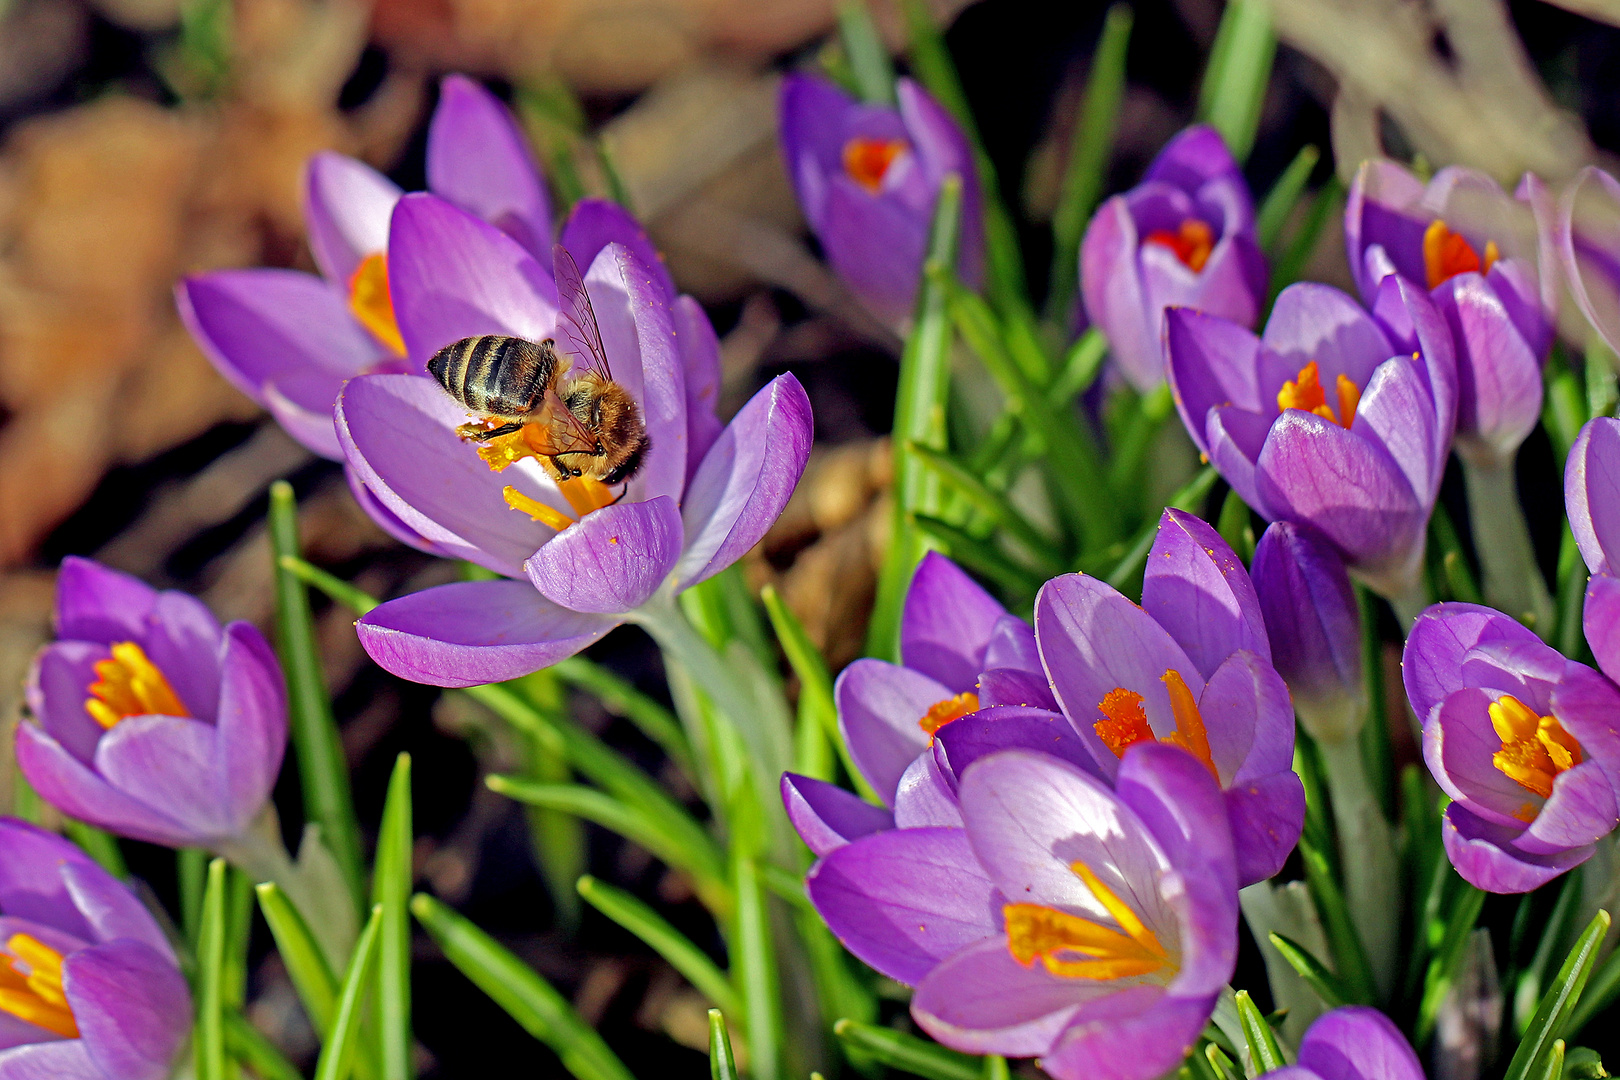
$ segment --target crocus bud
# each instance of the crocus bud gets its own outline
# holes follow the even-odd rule
[[[1589,166],[1581,171],[1565,191],[1556,216],[1554,240],[1568,287],[1579,309],[1612,350],[1620,352],[1620,180],[1598,168]]]
[[[897,81],[898,108],[859,102],[826,80],[797,74],[784,81],[779,100],[782,154],[805,217],[834,269],[867,306],[887,320],[898,321],[910,315],[924,260],[934,206],[945,176],[959,175],[963,186],[958,272],[970,286],[980,281],[983,241],[982,207],[971,149],[962,131],[942,106],[908,78]]]
[[[1363,720],[1365,703],[1358,610],[1348,574],[1336,550],[1316,529],[1306,524],[1282,521],[1270,525],[1256,547],[1250,572],[1271,643],[1273,663],[1290,688],[1296,713],[1313,739],[1337,743],[1356,734]]]
[[[1081,289],[1087,317],[1104,332],[1121,373],[1139,390],[1148,391],[1164,380],[1163,311],[1172,305],[1195,308],[1250,328],[1257,321],[1266,292],[1268,272],[1255,238],[1252,197],[1235,160],[1214,128],[1199,125],[1184,131],[1163,148],[1138,186],[1103,203],[1089,224],[1080,252]]]

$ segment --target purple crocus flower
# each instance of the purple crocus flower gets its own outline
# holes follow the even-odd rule
[[[1202,125],[1186,129],[1164,147],[1138,186],[1103,203],[1089,225],[1080,250],[1080,287],[1087,315],[1106,334],[1113,357],[1127,380],[1142,393],[1164,380],[1163,313],[1168,306],[1188,306],[1250,327],[1259,317],[1269,275],[1254,235],[1253,201],[1239,167],[1216,130]]]
[[[1579,310],[1612,350],[1620,352],[1620,180],[1593,165],[1582,170],[1566,190],[1559,205],[1553,230],[1554,243],[1566,282]]]
[[[1620,680],[1620,420],[1601,416],[1588,422],[1579,433],[1567,460],[1565,478],[1566,514],[1578,548],[1591,573],[1584,602],[1583,621],[1586,639],[1600,668],[1613,680]]]
[[[982,206],[971,148],[957,124],[940,104],[908,78],[897,81],[898,108],[859,102],[825,79],[795,73],[783,81],[779,102],[782,153],[803,213],[834,269],[870,309],[895,323],[909,316],[922,270],[934,205],[944,178],[953,173],[961,178],[963,193],[958,272],[966,283],[976,287],[980,279],[983,250]]]
[[[359,160],[324,152],[311,159],[306,175],[305,214],[318,275],[271,268],[225,270],[188,277],[176,287],[180,315],[204,353],[228,381],[268,410],[291,436],[313,452],[336,461],[342,457],[330,414],[342,382],[361,373],[411,371],[390,298],[389,221],[401,189]],[[478,84],[460,75],[447,76],[428,132],[427,171],[430,190],[495,224],[549,264],[552,236],[549,202],[526,141],[506,108]]]
[[[1620,822],[1615,786],[1620,770],[1620,690],[1594,670],[1565,658],[1508,615],[1477,605],[1449,603],[1432,606],[1418,618],[1408,638],[1402,663],[1406,690],[1414,713],[1422,720],[1424,759],[1440,787],[1454,800],[1447,810],[1443,836],[1447,853],[1462,878],[1484,890],[1503,893],[1528,892],[1589,858],[1596,843]]]
[[[1330,540],[1358,578],[1387,597],[1404,596],[1417,586],[1427,525],[1448,456],[1455,419],[1456,375],[1450,331],[1426,292],[1399,274],[1380,282],[1371,315],[1344,293],[1322,284],[1298,283],[1282,291],[1261,337],[1229,319],[1185,308],[1171,308],[1166,317],[1169,373],[1179,412],[1195,443],[1246,502],[1268,520],[1308,521]]]
[[[56,615],[58,640],[42,649],[30,672],[26,698],[37,724],[21,723],[16,732],[17,761],[25,777],[44,799],[68,815],[127,837],[173,846],[213,847],[245,834],[266,807],[283,757],[287,732],[284,681],[273,652],[255,627],[240,621],[222,627],[203,604],[184,593],[154,590],[137,580],[84,559],[65,558],[58,577]]]
[[[433,685],[466,686],[510,679],[556,662],[595,641],[659,592],[670,577],[682,589],[726,568],[757,542],[781,511],[802,472],[811,440],[810,406],[802,388],[791,375],[781,376],[758,393],[698,458],[689,409],[715,371],[683,367],[679,336],[689,331],[657,273],[623,244],[610,243],[595,258],[584,277],[615,379],[638,403],[651,441],[642,465],[619,495],[586,478],[558,485],[508,436],[509,456],[493,443],[473,445],[456,434],[469,415],[432,380],[404,375],[365,375],[349,381],[338,401],[337,428],[349,465],[383,506],[436,552],[472,561],[511,580],[459,583],[433,588],[382,604],[359,621],[360,640],[373,659],[396,675]],[[421,365],[442,346],[469,335],[501,332],[538,340],[554,336],[557,313],[547,291],[551,279],[530,253],[499,229],[427,193],[401,199],[389,234],[393,297],[411,362]]]
[[[1449,325],[1455,342],[1458,391],[1456,441],[1459,453],[1487,463],[1509,461],[1540,418],[1542,395],[1541,367],[1553,339],[1552,309],[1537,267],[1536,235],[1530,210],[1483,173],[1456,166],[1441,169],[1427,185],[1393,161],[1364,162],[1352,186],[1345,214],[1346,243],[1353,276],[1365,302],[1373,304],[1383,277],[1396,272],[1427,289]]]
[[[1300,1044],[1295,1065],[1273,1070],[1261,1075],[1274,1080],[1424,1080],[1423,1071],[1415,1053],[1397,1027],[1382,1013],[1375,1009],[1361,1006],[1348,1006],[1333,1010],[1319,1017],[1306,1032]]]
[[[1305,808],[1303,788],[1292,770],[1294,724],[1288,689],[1275,669],[1258,598],[1240,560],[1215,530],[1191,514],[1166,510],[1149,557],[1140,607],[1100,579],[1074,573],[1053,579],[1041,589],[1035,604],[1035,631],[1043,664],[1058,703],[1105,776],[1115,777],[1126,749],[1141,742],[1170,741],[1188,749],[1216,779],[1224,794],[1242,884],[1247,885],[1278,873],[1299,837]]]
[[[851,952],[883,974],[915,988],[911,1015],[937,1041],[966,1052],[1041,1058],[1041,1067],[1058,1080],[1145,1080],[1170,1072],[1194,1045],[1236,963],[1237,873],[1219,791],[1205,766],[1180,748],[1151,744],[1132,748],[1120,763],[1114,787],[1050,754],[1020,749],[993,753],[967,768],[960,781],[961,828],[895,829],[853,840],[821,859],[808,875],[807,892],[828,925]]]
[[[0,817],[0,1055],[0,1080],[161,1080],[167,1076],[191,1026],[191,1000],[174,955],[159,926],[134,894],[70,843],[23,821]]]

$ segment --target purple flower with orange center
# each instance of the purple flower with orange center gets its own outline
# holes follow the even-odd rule
[[[286,744],[284,679],[272,651],[256,629],[243,622],[222,626],[199,601],[182,593],[154,590],[135,579],[81,558],[65,559],[58,578],[56,615],[58,640],[41,651],[30,672],[26,699],[36,722],[18,725],[15,744],[19,768],[40,796],[66,814],[124,836],[172,846],[217,847],[248,832],[267,806]]]
[[[830,264],[863,302],[884,318],[897,322],[910,316],[922,268],[934,205],[945,176],[955,173],[963,183],[961,243],[957,269],[964,281],[976,287],[981,274],[983,239],[982,209],[972,152],[964,134],[942,106],[908,78],[897,81],[898,108],[859,102],[825,79],[795,73],[784,80],[779,100],[782,153],[800,205]]]
[[[1391,599],[1409,594],[1418,584],[1427,525],[1449,454],[1456,410],[1456,373],[1450,330],[1426,292],[1399,274],[1382,281],[1370,314],[1344,293],[1323,284],[1299,283],[1282,291],[1261,336],[1230,320],[1186,308],[1171,308],[1166,318],[1169,374],[1179,413],[1195,442],[1245,502],[1267,519],[1305,521],[1326,537],[1363,582]]]
[[[1235,965],[1237,946],[1237,871],[1220,792],[1204,763],[1177,747],[1145,743],[1126,752],[1112,786],[1073,764],[1035,750],[1015,749],[989,754],[966,768],[959,781],[961,828],[901,828],[855,839],[823,856],[807,877],[808,895],[835,934],[855,955],[888,977],[914,987],[911,1015],[937,1041],[966,1052],[1040,1058],[1041,1068],[1059,1080],[1106,1076],[1120,1080],[1145,1080],[1171,1072],[1194,1045]]]
[[[1271,664],[1271,650],[1258,598],[1240,560],[1214,529],[1190,514],[1166,510],[1149,557],[1140,607],[1099,579],[1071,573],[1047,582],[1036,599],[1035,633],[1052,692],[1105,776],[1114,777],[1130,747],[1155,741],[1179,745],[1203,765],[1222,790],[1236,851],[1239,880],[1245,885],[1270,877],[1281,868],[1301,832],[1305,807],[1303,788],[1293,770],[1294,718],[1287,687]]]
[[[1167,307],[1187,305],[1250,327],[1258,319],[1266,292],[1267,270],[1255,238],[1252,198],[1237,164],[1214,128],[1196,125],[1179,134],[1164,147],[1136,188],[1107,200],[1093,216],[1080,250],[1080,283],[1087,315],[1108,337],[1110,350],[1124,377],[1140,391],[1147,392],[1164,380],[1163,313]]]
[[[1446,811],[1443,839],[1449,858],[1465,880],[1486,891],[1510,893],[1531,891],[1591,856],[1594,844],[1620,823],[1616,784],[1620,766],[1620,690],[1596,671],[1567,659],[1513,619],[1490,608],[1448,602],[1431,607],[1418,618],[1408,638],[1403,659],[1404,684],[1415,715],[1422,719],[1424,759],[1439,785],[1453,801]]]
[[[10,1080],[161,1080],[168,1075],[191,1027],[191,1000],[173,952],[159,926],[136,896],[69,842],[14,818],[0,818],[0,1055],[0,1076]]]

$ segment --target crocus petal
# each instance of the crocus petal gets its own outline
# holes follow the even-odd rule
[[[525,581],[459,582],[427,589],[385,603],[363,616],[356,626],[359,639],[369,656],[387,671],[411,681],[446,687],[464,687],[508,680],[548,666],[582,650],[618,624],[616,619],[571,611],[551,603]]]
[[[1140,240],[1127,198],[1116,195],[1104,202],[1092,219],[1083,238],[1080,251],[1081,292],[1088,318],[1107,333],[1110,352],[1124,377],[1142,393],[1152,389],[1164,376],[1164,363],[1160,349],[1158,312],[1149,312],[1149,301],[1136,255]]]
[[[1558,213],[1557,242],[1564,278],[1579,309],[1612,349],[1620,349],[1620,261],[1620,181],[1592,165],[1583,169],[1566,189]]]
[[[963,829],[891,829],[859,839],[832,851],[813,867],[806,879],[806,891],[829,928],[854,955],[884,975],[914,986],[938,963],[959,950],[1000,933],[1002,900],[975,858]]]
[[[1585,755],[1603,768],[1620,794],[1620,688],[1585,665],[1567,661],[1560,679],[1551,690],[1549,704],[1551,710],[1582,745]]]
[[[674,304],[677,296],[675,285],[664,258],[635,217],[617,203],[600,198],[584,198],[575,204],[563,229],[560,242],[581,266],[589,266],[600,252],[610,243],[620,244],[633,253],[642,269],[650,273],[662,292],[666,303]]]
[[[1240,176],[1240,169],[1219,132],[1212,126],[1201,124],[1187,127],[1166,143],[1149,167],[1144,177],[1145,181],[1164,181],[1190,191],[1195,191],[1211,180]],[[1243,228],[1246,223],[1237,221],[1234,227]]]
[[[398,515],[366,488],[357,470],[351,466],[345,466],[344,474],[352,495],[356,502],[371,520],[389,535],[402,543],[428,554],[443,557],[447,554],[406,525]]]
[[[1292,768],[1294,735],[1293,711],[1287,686],[1276,670],[1260,656],[1242,649],[1228,657],[1211,676],[1197,702],[1207,730],[1211,756],[1225,788]]]
[[[1071,1027],[1055,1047],[1042,1058],[1041,1067],[1056,1080],[1145,1080],[1172,1072],[1195,1045],[1214,1008],[1217,994],[1192,997],[1168,994],[1135,1016],[1119,1017],[1107,1015]]]
[[[1593,843],[1612,832],[1620,818],[1614,790],[1608,776],[1596,762],[1584,762],[1565,771],[1555,778],[1551,796],[1535,819],[1513,843],[1514,847],[1533,854],[1554,854]]]
[[[803,472],[814,433],[809,399],[793,374],[779,376],[757,393],[725,428],[695,474],[682,506],[686,540],[685,551],[676,569],[682,588],[696,584],[731,565],[758,542],[780,515]]]
[[[160,809],[200,837],[229,837],[237,831],[225,803],[224,778],[216,773],[215,727],[195,720],[162,716],[134,716],[120,721],[98,744],[94,766],[110,785],[148,806]]]
[[[783,79],[779,95],[779,128],[783,159],[800,205],[812,230],[819,234],[823,230],[827,172],[839,166],[844,143],[848,137],[848,116],[858,103],[829,80],[794,72]]]
[[[544,596],[564,608],[586,613],[617,614],[636,609],[657,591],[680,557],[681,518],[673,500],[662,494],[649,502],[621,503],[591,513],[544,545],[524,565],[531,581]]]
[[[947,109],[911,78],[901,77],[896,82],[896,95],[899,114],[926,183],[918,185],[919,193],[926,190],[925,220],[931,220],[935,191],[947,175],[954,174],[962,184],[959,224],[957,273],[969,288],[978,288],[982,280],[984,257],[983,203],[972,149],[962,128]]]
[[[1258,387],[1264,403],[1273,404],[1284,380],[1295,380],[1300,369],[1314,359],[1318,364],[1323,386],[1332,387],[1341,373],[1359,387],[1365,387],[1376,368],[1397,351],[1374,320],[1353,298],[1331,286],[1303,281],[1282,290],[1261,338],[1271,355]]]
[[[1497,292],[1481,275],[1470,273],[1451,278],[1434,292],[1435,301],[1450,326],[1457,351],[1459,393],[1457,431],[1460,446],[1472,447],[1498,461],[1508,461],[1540,419],[1542,399],[1541,358],[1522,337]]]
[[[305,214],[310,250],[325,279],[345,287],[361,261],[367,256],[388,251],[390,215],[401,196],[400,188],[375,170],[351,157],[324,151],[311,158],[306,171]]]
[[[58,637],[107,643],[131,640],[144,641],[147,617],[156,601],[157,591],[132,577],[85,558],[70,556],[62,560],[57,582],[55,611]]]
[[[712,324],[700,304],[690,296],[680,296],[674,302],[671,311],[675,326],[681,368],[685,375],[687,431],[687,478],[688,484],[724,429],[717,412],[721,380],[720,344]]]
[[[1025,748],[1053,755],[1100,779],[1104,779],[1088,748],[1062,714],[1054,710],[1013,706],[991,706],[951,722],[939,730],[934,739],[934,757],[947,781],[955,786],[966,769],[981,758],[1006,749]]]
[[[1247,650],[1270,662],[1271,651],[1257,596],[1242,563],[1219,533],[1194,515],[1168,508],[1162,515],[1147,563],[1141,605],[1177,641],[1207,680],[1232,652]]]
[[[31,1043],[0,1051],[0,1080],[104,1080],[106,1075],[91,1058],[83,1039]]]
[[[824,223],[819,235],[827,260],[861,301],[884,319],[897,322],[910,315],[925,253],[928,221],[894,199],[874,197],[845,176],[835,174],[827,184]]]
[[[904,829],[931,827],[962,828],[963,824],[953,788],[942,773],[931,750],[924,750],[908,767],[897,785],[894,807],[895,826]]]
[[[1201,450],[1210,451],[1205,438],[1206,418],[1212,408],[1231,405],[1256,413],[1268,405],[1261,398],[1256,380],[1261,342],[1250,330],[1232,321],[1191,308],[1171,307],[1165,312],[1165,345],[1168,375],[1177,407],[1188,431]]]
[[[1594,850],[1589,846],[1550,855],[1532,855],[1510,847],[1517,831],[1486,822],[1455,802],[1447,809],[1442,827],[1442,839],[1449,859],[1465,881],[1485,891],[1497,893],[1520,893],[1532,891],[1587,860]]]
[[[1445,603],[1431,606],[1418,617],[1408,634],[1402,664],[1404,686],[1415,715],[1421,723],[1427,724],[1434,708],[1451,694],[1468,686],[1462,677],[1463,664],[1469,655],[1485,645],[1541,645],[1540,639],[1516,620],[1491,608],[1464,603]]]
[[[158,592],[147,620],[147,629],[140,641],[152,662],[163,672],[191,717],[213,721],[221,683],[221,670],[217,658],[225,642],[220,625],[207,606],[195,597],[178,591],[166,590]]]
[[[929,737],[919,722],[933,705],[954,696],[950,688],[912,669],[869,658],[854,661],[841,672],[835,685],[840,730],[855,766],[890,807],[902,775],[919,753],[928,746]]]
[[[1219,473],[1249,506],[1264,517],[1275,519],[1280,515],[1267,504],[1260,488],[1257,464],[1272,425],[1272,417],[1233,406],[1220,406],[1210,410],[1206,418],[1204,428],[1208,457]]]
[[[216,723],[215,759],[212,771],[220,787],[217,795],[228,808],[227,817],[232,833],[240,833],[249,827],[270,796],[279,773],[287,739],[287,714],[283,676],[269,645],[253,625],[237,621],[226,628],[227,639],[221,663],[222,679]]]
[[[1448,440],[1438,437],[1436,408],[1420,364],[1403,358],[1395,358],[1381,365],[1365,387],[1351,432],[1381,447],[1395,463],[1417,497],[1428,506],[1433,504],[1444,469]]]
[[[1620,678],[1620,579],[1604,574],[1591,577],[1586,592],[1583,611],[1583,623],[1585,636],[1600,669],[1612,679]]]
[[[49,735],[29,724],[19,724],[16,733],[16,754],[19,768],[41,798],[64,813],[120,835],[174,847],[193,845],[205,837],[173,818],[145,804],[141,800],[112,786],[90,765],[73,756]]]
[[[1008,614],[999,618],[992,629],[989,643],[985,649],[984,663],[987,668],[1017,669],[1035,675],[1042,675],[1038,646],[1032,626],[1019,617]]]
[[[1241,887],[1265,880],[1280,872],[1298,842],[1302,829],[1306,805],[1304,788],[1298,775],[1289,770],[1241,782],[1223,793],[1237,857],[1238,879]]]
[[[44,924],[84,941],[95,940],[97,936],[75,907],[59,871],[66,864],[95,868],[101,875],[106,876],[81,850],[63,838],[16,818],[0,817],[0,910],[9,918],[21,918]]]
[[[549,203],[529,146],[507,109],[482,86],[462,75],[451,75],[442,80],[439,99],[427,135],[426,170],[429,190],[504,230],[538,259],[548,262],[552,245]]]
[[[1043,674],[1015,668],[991,668],[981,673],[978,680],[977,694],[981,708],[996,706],[1019,706],[1058,712],[1059,706]]]
[[[56,641],[42,649],[30,671],[26,693],[30,711],[45,732],[81,761],[88,762],[93,755],[95,746],[105,730],[89,715],[84,706],[89,686],[99,679],[93,666],[110,654],[105,646],[84,641]]]
[[[1348,733],[1359,720],[1362,692],[1362,662],[1359,611],[1349,578],[1335,549],[1315,528],[1302,523],[1279,521],[1267,528],[1255,549],[1250,574],[1264,617],[1276,669],[1286,680],[1302,716],[1323,736],[1339,730]]]
[[[1480,688],[1465,688],[1452,693],[1441,703],[1424,727],[1423,750],[1425,761],[1442,790],[1477,817],[1518,833],[1526,826],[1520,812],[1536,813],[1543,801],[1495,767],[1493,755],[1502,749],[1502,740],[1494,731],[1487,711],[1498,695]]]
[[[1564,487],[1568,520],[1579,549],[1590,571],[1595,574],[1611,573],[1609,552],[1620,552],[1620,420],[1600,416],[1583,427],[1571,449],[1566,465]]]
[[[1310,1070],[1323,1080],[1424,1080],[1423,1071],[1415,1053],[1394,1023],[1376,1008],[1348,1006],[1329,1011],[1313,1023],[1300,1043],[1298,1058],[1299,1065]]]
[[[919,562],[906,595],[901,622],[900,639],[902,662],[958,692],[972,689],[976,675],[984,665],[986,650],[998,620],[1007,614],[1005,608],[952,561],[936,552],[930,552]]]
[[[1369,246],[1378,245],[1398,259],[1398,264],[1408,275],[1416,275],[1421,265],[1421,242],[1426,223],[1405,212],[1419,202],[1424,194],[1424,183],[1400,164],[1384,159],[1371,159],[1362,163],[1352,184],[1345,212],[1346,248],[1357,287],[1363,298],[1370,303],[1377,290],[1378,280],[1366,274],[1362,253]]]
[[[62,966],[63,988],[86,1050],[105,1076],[131,1080],[162,1080],[190,1029],[191,1001],[186,985],[172,961],[139,941],[119,940],[83,949],[67,957]]]
[[[818,858],[853,840],[895,827],[894,815],[885,808],[871,804],[842,788],[830,783],[792,773],[783,773],[780,786],[783,802],[790,821],[803,841]]]
[[[89,929],[92,941],[132,940],[144,944],[172,963],[176,963],[172,946],[149,911],[129,888],[95,864],[85,861],[62,861],[57,869],[68,898]]]

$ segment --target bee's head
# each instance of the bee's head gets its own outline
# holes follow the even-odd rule
[[[613,381],[583,380],[586,400],[578,408],[571,399],[569,406],[597,437],[604,452],[581,466],[579,457],[572,459],[584,473],[610,486],[628,480],[642,465],[649,442],[638,405],[621,386]]]

